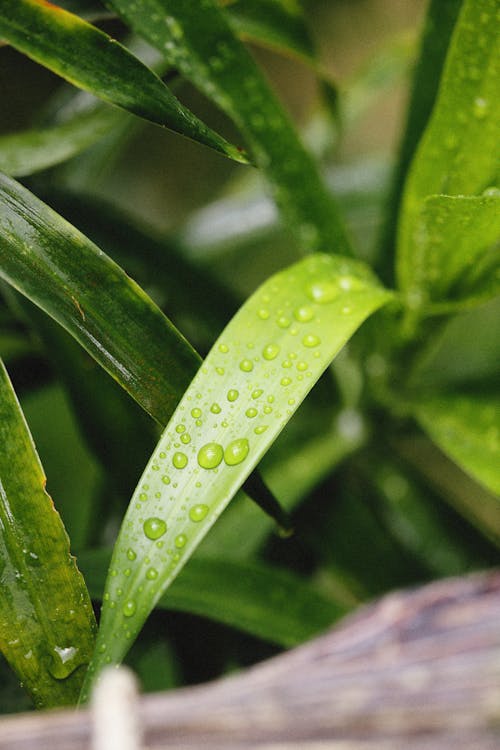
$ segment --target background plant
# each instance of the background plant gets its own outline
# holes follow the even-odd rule
[[[498,562],[499,492],[498,306],[499,260],[498,124],[499,120],[498,0],[430,2],[417,55],[406,124],[395,168],[366,157],[356,164],[338,165],[339,142],[379,93],[399,79],[413,53],[408,41],[393,40],[344,91],[337,89],[318,61],[301,6],[276,0],[225,3],[115,0],[107,8],[84,0],[67,0],[55,6],[36,0],[0,1],[0,35],[10,45],[82,89],[59,87],[29,129],[0,136],[0,273],[3,283],[1,351],[41,449],[64,452],[48,478],[86,582],[71,559],[65,529],[44,490],[43,471],[6,370],[1,373],[0,642],[3,654],[39,707],[75,702],[86,674],[84,696],[102,665],[122,659],[154,610],[129,656],[147,688],[164,688],[214,675],[270,653],[264,642],[287,648],[317,633],[359,602],[391,588]],[[227,184],[224,197],[188,216],[174,233],[158,235],[133,220],[134,174],[120,187],[107,178],[119,210],[102,197],[106,171],[120,175],[128,158],[127,144],[147,142],[144,120],[170,128],[230,158],[210,155]],[[308,129],[317,156],[313,159],[240,37],[291,53],[310,66],[319,79],[324,105]],[[234,123],[206,108],[201,120],[178,101],[187,80]],[[292,517],[293,537],[280,540],[257,503],[284,525],[275,496]],[[96,647],[89,595],[104,602]],[[167,170],[179,140],[162,143]],[[132,494],[106,581],[110,550]],[[218,517],[243,483],[256,504],[240,493]],[[188,164],[175,168],[175,179],[185,179]],[[194,151],[196,169],[208,152]],[[328,187],[328,169],[332,169],[333,197]]]

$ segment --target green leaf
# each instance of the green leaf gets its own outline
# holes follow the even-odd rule
[[[413,278],[415,271],[415,257],[414,234],[423,201],[428,195],[477,195],[493,184],[499,172],[500,163],[498,145],[500,138],[500,46],[498,42],[498,0],[464,0],[451,42],[434,110],[416,154],[406,183],[399,236],[397,272],[399,286],[408,296],[413,288]]]
[[[144,0],[139,4],[129,0],[114,0],[110,3],[133,29],[164,54],[167,60],[233,119],[242,132],[252,150],[255,161],[269,179],[277,203],[283,214],[284,223],[292,230],[299,245],[306,250],[350,254],[349,243],[336,209],[312,159],[301,144],[289,119],[247,50],[234,34],[225,13],[210,0],[200,3],[195,0],[185,0],[181,3],[171,0]]]
[[[388,204],[387,217],[383,228],[380,244],[384,264],[393,263],[393,253],[396,237],[397,218],[400,207],[402,193],[407,172],[421,137],[427,124],[435,102],[442,70],[451,37],[463,0],[430,0],[421,36],[419,53],[413,76],[404,132],[399,148],[398,158],[393,178]]]
[[[91,603],[83,580],[69,551],[69,541],[61,521],[45,488],[45,477],[30,434],[6,371],[0,362],[0,524],[0,649],[16,672],[39,707],[75,703],[83,677],[82,666],[88,663],[93,647],[95,624]]]
[[[14,4],[9,0],[0,0],[0,36],[4,38],[14,47],[75,85],[88,91],[104,100],[210,147],[237,161],[247,163],[244,154],[205,125],[180,103],[156,75],[118,42],[77,16],[43,0],[19,0]]]
[[[421,399],[413,410],[422,427],[440,448],[465,471],[492,492],[500,495],[500,398],[497,394],[469,392],[447,394]]]
[[[220,336],[179,404],[139,482],[126,514],[115,548],[104,599],[99,642],[87,683],[87,689],[104,663],[120,661],[155,604],[297,408],[326,367],[363,321],[393,296],[378,285],[364,264],[339,257],[316,255],[272,277],[245,303]]]
[[[413,235],[413,277],[408,292],[414,304],[424,305],[431,312],[444,307],[476,303],[500,293],[500,190],[493,194],[480,197],[470,196],[430,196],[424,202]]]
[[[102,106],[91,111],[76,115],[68,121],[49,127],[27,130],[17,133],[0,136],[0,170],[12,176],[22,176],[29,175],[56,165],[76,155],[113,130],[122,118],[122,113],[113,108]]]
[[[166,596],[160,597],[157,607],[181,611],[207,617],[284,647],[293,647],[316,635],[334,622],[345,611],[338,604],[322,596],[310,585],[296,575],[263,563],[246,563],[217,558],[198,556],[189,561],[180,577],[175,580]],[[106,576],[111,556],[107,550],[80,553],[78,560],[93,598],[102,598]]]
[[[199,366],[198,355],[144,292],[112,261],[96,246],[52,210],[14,180],[0,175],[0,276],[66,328],[79,342],[122,386],[149,413],[162,424],[166,423],[178,401]]]

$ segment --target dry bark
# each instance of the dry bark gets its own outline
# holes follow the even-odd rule
[[[139,698],[138,709],[147,750],[230,750],[405,750],[498,750],[500,746],[500,572],[490,572],[459,579],[444,580],[412,591],[394,593],[365,608],[322,637],[234,677],[197,687]],[[88,750],[91,738],[91,718],[87,711],[59,711],[5,718],[0,723],[0,750]]]

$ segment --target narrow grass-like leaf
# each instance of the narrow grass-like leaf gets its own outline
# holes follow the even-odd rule
[[[17,133],[0,136],[0,170],[12,176],[18,177],[32,174],[60,163],[78,154],[107,134],[121,121],[122,113],[114,108],[103,106],[76,116],[68,121],[49,127],[28,130]]]
[[[497,393],[462,392],[445,394],[420,400],[413,410],[423,428],[436,444],[466,472],[491,491],[500,495],[500,399]]]
[[[95,623],[88,592],[69,550],[69,541],[63,525],[45,488],[45,477],[29,431],[6,371],[0,361],[0,649],[18,675],[39,707],[75,703],[84,677],[82,666],[89,662],[93,648]]]
[[[239,162],[247,161],[241,150],[227,142],[203,123],[177,100],[161,79],[124,47],[106,34],[79,17],[43,0],[0,0],[0,35],[17,49],[72,83],[113,104],[210,147]]]
[[[364,264],[334,256],[316,255],[270,278],[244,305],[221,334],[175,411],[135,491],[116,543],[107,584],[98,645],[87,683],[87,689],[104,663],[120,661],[155,604],[297,408],[331,360],[360,325],[376,309],[393,297],[379,285]]]
[[[431,312],[450,303],[465,304],[471,300],[475,303],[500,292],[500,192],[494,190],[492,195],[476,196],[429,196],[424,202],[413,235],[414,252],[412,257],[413,273],[412,286],[415,295],[421,294],[423,298],[420,302]]]
[[[0,276],[64,326],[145,410],[165,425],[181,395],[198,369],[199,357],[187,342],[143,291],[112,261],[94,244],[17,182],[4,176],[0,176]]]
[[[494,183],[499,173],[500,161],[498,145],[500,138],[500,46],[498,42],[498,0],[464,0],[451,42],[433,114],[416,153],[406,184],[400,226],[397,266],[398,284],[411,300],[415,298],[414,278],[415,270],[414,230],[424,199],[430,195],[478,195]]]
[[[380,241],[383,265],[392,275],[393,253],[396,236],[397,218],[407,172],[421,137],[429,120],[436,97],[442,70],[451,37],[463,0],[430,0],[421,37],[419,53],[413,76],[405,126],[401,142],[387,207],[387,214]]]
[[[246,138],[256,161],[270,181],[277,204],[281,208],[286,225],[292,229],[299,246],[306,250],[350,254],[349,244],[335,205],[330,197],[313,161],[302,145],[288,117],[248,52],[233,32],[224,12],[211,0],[201,3],[194,0],[144,0],[139,4],[130,0],[113,0],[110,4],[134,29],[164,54],[166,58],[234,120]]]
[[[249,563],[229,561],[225,558],[217,558],[197,556],[186,565],[181,576],[176,579],[166,595],[159,599],[157,607],[187,612],[207,617],[284,647],[293,647],[329,627],[345,610],[333,601],[321,595],[309,584],[294,574],[263,563]],[[78,562],[83,572],[92,597],[97,599],[102,598],[111,552],[106,549],[81,553],[78,557]]]

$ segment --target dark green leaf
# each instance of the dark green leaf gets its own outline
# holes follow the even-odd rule
[[[202,4],[194,0],[186,0],[181,3],[171,0],[143,0],[140,5],[130,0],[113,0],[111,4],[134,29],[165,55],[167,60],[179,70],[233,119],[248,141],[256,162],[262,169],[271,183],[276,201],[282,211],[285,222],[294,233],[299,246],[307,250],[350,254],[349,244],[335,207],[320,177],[316,166],[301,144],[291,123],[248,52],[234,34],[224,13],[210,0]]]
[[[205,125],[180,103],[156,75],[114,39],[77,16],[43,0],[17,0],[15,4],[8,0],[0,0],[0,36],[4,38],[14,47],[75,85],[86,90],[107,101],[151,121],[211,147],[237,161],[247,162],[241,150],[231,145]]]
[[[87,687],[106,661],[119,662],[155,604],[298,407],[325,368],[359,326],[373,312],[393,296],[380,287],[364,264],[335,256],[316,255],[270,278],[243,306],[222,333],[181,400],[138,485],[125,516],[115,548],[102,611],[100,638]]]
[[[339,605],[321,595],[311,586],[293,574],[262,563],[246,563],[217,558],[197,556],[189,562],[169,590],[168,595],[160,598],[157,607],[188,612],[210,618],[284,647],[292,647],[315,635],[333,623],[344,611]],[[104,550],[79,554],[78,561],[83,571],[93,598],[102,598],[111,552]]]
[[[87,590],[69,550],[69,541],[61,521],[45,488],[45,477],[26,423],[4,367],[0,362],[0,520],[0,648],[39,707],[75,703],[83,676],[81,666],[88,663],[93,648],[95,621]]]
[[[449,456],[463,469],[492,492],[500,495],[500,399],[497,393],[449,393],[429,398],[422,398],[414,409],[417,419],[428,434],[443,451]]]

